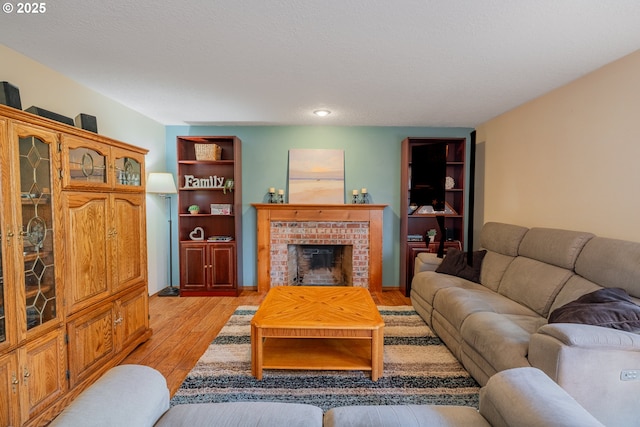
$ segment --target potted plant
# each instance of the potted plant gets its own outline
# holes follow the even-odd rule
[[[435,229],[431,229],[427,231],[427,235],[430,243],[434,242],[437,232]]]
[[[232,179],[226,179],[223,186],[223,193],[226,194],[227,190],[232,191],[233,191],[234,185],[234,180]]]
[[[188,207],[188,212],[189,210],[190,214],[195,215],[199,213],[200,209],[198,205],[192,205]]]

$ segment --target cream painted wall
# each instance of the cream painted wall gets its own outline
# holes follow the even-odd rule
[[[115,101],[85,87],[55,71],[40,64],[0,44],[0,81],[7,81],[19,88],[23,110],[33,105],[73,118],[81,112],[97,117],[98,130],[100,134],[134,145],[148,149],[146,160],[147,172],[164,171],[165,165],[165,126]],[[168,211],[163,200],[156,196],[150,194],[147,198],[147,212],[149,280],[149,292],[152,294],[168,285],[168,234],[167,219]]]
[[[478,231],[482,222],[497,221],[524,225],[563,228],[592,232],[601,236],[640,241],[640,227],[638,220],[640,209],[640,133],[638,127],[640,120],[640,49],[581,78],[482,124],[477,128],[478,156],[477,174],[479,191],[475,227]]]

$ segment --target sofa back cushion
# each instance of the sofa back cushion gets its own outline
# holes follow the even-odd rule
[[[509,265],[517,255],[521,240],[528,230],[527,228],[515,225],[493,222],[488,222],[483,226],[480,236],[480,246],[488,251],[481,266],[480,283],[493,291],[497,291],[503,276]]]
[[[482,228],[480,236],[480,246],[490,251],[514,257],[518,255],[518,249],[523,238],[527,232],[528,228],[516,225],[493,222],[487,222]]]
[[[573,270],[577,259],[587,242],[595,236],[589,233],[558,229],[544,228],[531,228],[523,237],[518,250],[518,256],[508,267],[499,285],[498,292],[509,298],[521,303],[535,311],[543,317],[547,317],[551,307],[560,291],[570,277],[574,275]]]
[[[631,297],[640,298],[640,243],[607,238],[595,237],[587,243],[577,259],[575,269],[576,273],[600,286],[611,288],[615,287],[624,289]]]
[[[573,271],[576,260],[587,242],[595,236],[590,233],[558,229],[542,228],[531,228],[523,238],[518,250],[518,255],[523,256]]]
[[[501,281],[498,292],[503,295],[530,308],[543,317],[547,317],[551,306],[561,288],[574,273],[569,270],[522,256],[518,256],[511,262]]]
[[[480,272],[480,283],[495,292],[497,292],[498,288],[506,270],[515,257],[501,254],[495,252],[487,251],[482,264]]]
[[[574,301],[583,295],[603,288],[594,283],[576,274],[569,278],[565,285],[562,287],[550,308],[549,313],[553,312],[556,309],[569,303]]]

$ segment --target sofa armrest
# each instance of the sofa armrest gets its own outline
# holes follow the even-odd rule
[[[640,335],[633,333],[604,327],[581,324],[559,323],[553,323],[544,325],[538,329],[537,334],[547,335],[558,340],[561,343],[568,346],[573,346],[586,348],[636,351],[640,352]]]
[[[515,368],[499,372],[492,376],[480,392],[480,412],[489,422],[493,427],[510,426],[542,426],[566,427],[581,426],[604,426],[588,412],[575,400],[540,370],[533,368]]]
[[[169,408],[169,392],[165,378],[159,372],[152,368],[140,365],[120,365],[111,369],[73,400],[57,418],[51,423],[49,427],[111,427],[115,426],[124,427],[151,427]]]
[[[438,267],[442,261],[442,258],[438,258],[436,253],[421,252],[416,255],[414,262],[414,275],[420,272],[427,271],[435,271]]]
[[[603,327],[579,324],[568,324],[556,323],[542,326],[530,337],[528,359],[530,364],[544,372],[564,389],[595,417],[606,425],[625,426],[637,426],[637,421],[640,417],[640,408],[637,403],[640,392],[640,381],[633,380],[635,373],[640,371],[640,335]]]

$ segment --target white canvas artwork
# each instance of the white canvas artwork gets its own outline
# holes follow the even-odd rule
[[[289,203],[298,204],[344,204],[344,151],[335,149],[290,149],[289,154]]]

